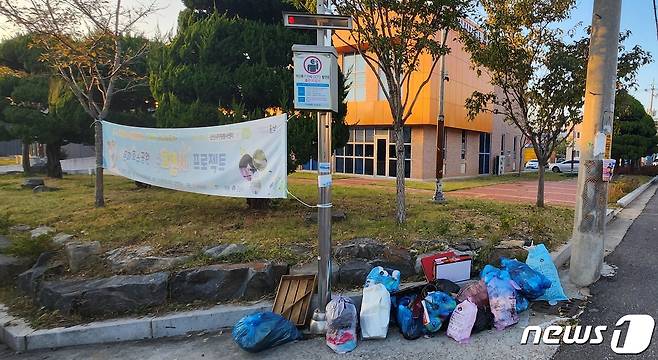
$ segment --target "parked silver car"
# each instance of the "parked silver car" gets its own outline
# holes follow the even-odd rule
[[[565,172],[578,172],[579,164],[579,160],[566,160],[561,162],[553,163],[549,164],[549,169],[550,169],[554,172],[558,173]]]

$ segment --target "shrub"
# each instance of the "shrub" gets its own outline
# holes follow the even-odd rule
[[[24,233],[14,237],[12,242],[6,252],[11,255],[28,258],[35,260],[38,256],[44,252],[49,251],[54,249],[54,246],[52,242],[52,237],[48,235],[44,235],[34,238],[33,239],[29,233]]]

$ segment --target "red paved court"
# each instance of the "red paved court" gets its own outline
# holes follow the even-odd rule
[[[524,181],[486,186],[468,189],[453,191],[446,193],[448,197],[457,196],[461,196],[471,198],[491,199],[505,201],[529,203],[534,204],[536,200],[537,186],[537,180],[533,181]],[[577,186],[577,179],[573,179],[558,181],[545,181],[545,203],[549,204],[575,207]]]

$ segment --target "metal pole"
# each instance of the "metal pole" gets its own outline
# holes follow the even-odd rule
[[[439,112],[437,122],[436,155],[436,184],[435,193],[433,199],[434,203],[444,203],[446,200],[443,191],[442,181],[444,174],[443,167],[444,169],[445,143],[445,131],[444,122],[445,118],[444,111],[446,70],[445,72],[445,54],[441,55],[440,70],[440,87]],[[443,30],[443,42],[445,45],[448,36],[448,29]]]
[[[332,208],[331,199],[331,184],[327,186],[319,186],[318,218],[319,240],[318,273],[318,307],[313,314],[310,325],[310,332],[314,334],[326,334],[326,306],[331,298],[331,212]],[[318,176],[331,176],[331,135],[332,115],[331,111],[318,112]],[[331,30],[317,30],[317,46],[331,46]],[[327,13],[326,0],[318,0],[317,5],[317,14]]]
[[[580,165],[574,228],[572,242],[572,252],[570,270],[570,278],[573,283],[580,286],[587,286],[595,282],[600,276],[604,255],[605,222],[607,203],[607,183],[602,180],[603,160],[611,155],[606,153],[606,140],[612,133],[617,65],[621,7],[621,0],[595,0],[594,3],[584,107],[584,117],[581,129]]]

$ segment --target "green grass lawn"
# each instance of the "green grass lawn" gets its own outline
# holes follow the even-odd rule
[[[44,224],[85,239],[100,241],[105,250],[127,245],[146,244],[153,246],[159,253],[169,255],[197,253],[206,247],[223,243],[245,243],[250,250],[243,260],[263,259],[282,260],[294,263],[311,259],[317,247],[317,225],[304,219],[312,210],[293,200],[287,199],[275,201],[272,209],[260,211],[248,210],[243,199],[223,198],[157,188],[139,189],[129,180],[112,176],[106,176],[106,207],[98,210],[93,207],[93,178],[84,175],[68,176],[60,180],[46,179],[46,184],[60,190],[37,194],[19,188],[23,178],[16,175],[1,175],[0,180],[0,215],[8,213],[11,223],[25,223],[33,226]],[[382,241],[422,252],[471,237],[496,242],[502,239],[531,237],[550,246],[565,242],[570,235],[573,210],[554,206],[539,210],[530,205],[502,203],[482,200],[453,199],[445,205],[435,205],[424,195],[408,193],[408,223],[399,227],[394,220],[394,192],[369,188],[335,185],[333,189],[333,207],[347,212],[347,220],[333,224],[333,243],[341,243],[356,237],[373,237]],[[316,202],[317,190],[315,183],[291,183],[289,190],[310,204]]]

